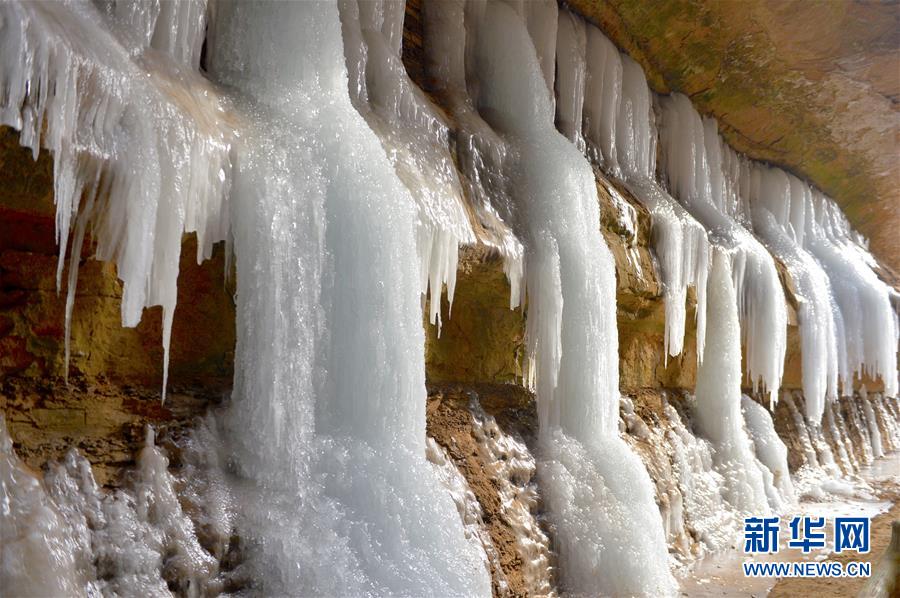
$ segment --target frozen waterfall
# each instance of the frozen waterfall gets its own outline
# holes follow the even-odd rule
[[[861,467],[899,447],[897,294],[877,273],[878,265],[835,201],[793,173],[743,156],[726,143],[714,118],[700,115],[686,95],[655,95],[642,68],[597,27],[555,0],[425,0],[421,7],[422,78],[404,64],[405,0],[329,0],[286,2],[151,0],[0,2],[0,124],[13,127],[36,159],[42,147],[53,155],[58,292],[65,288],[65,361],[83,247],[90,239],[97,259],[113,263],[122,282],[121,323],[135,327],[148,307],[161,306],[164,399],[183,235],[197,234],[199,263],[222,241],[236,271],[236,340],[232,394],[186,437],[180,478],[149,427],[129,485],[106,493],[75,449],[38,477],[16,455],[4,418],[0,415],[0,581],[15,594],[203,595],[229,591],[219,568],[231,535],[240,538],[238,574],[250,590],[271,595],[489,596],[499,559],[463,465],[426,434],[425,330],[452,313],[460,246],[480,244],[502,258],[511,308],[526,312],[516,343],[527,362],[514,379],[536,395],[537,438],[515,438],[478,406],[471,428],[500,478],[498,496],[521,553],[532,552],[523,574],[548,593],[663,596],[677,593],[673,564],[729,547],[742,517],[786,513],[800,498],[844,492]],[[695,398],[683,387],[679,404],[662,388],[652,435],[635,400],[620,397],[616,262],[601,230],[598,184],[610,191],[634,239],[640,204],[649,212],[656,273],[665,311],[661,364],[685,352],[689,307],[694,305],[697,357]],[[802,353],[802,392],[782,389],[790,309],[796,307]],[[778,397],[803,455],[792,478],[787,449],[773,415]],[[666,489],[636,443],[654,435],[669,474]]]

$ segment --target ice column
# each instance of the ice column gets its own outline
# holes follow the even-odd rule
[[[727,178],[723,169],[723,152],[730,151],[719,136],[715,120],[702,120],[685,95],[674,94],[661,99],[662,115],[660,131],[663,158],[662,171],[666,176],[670,190],[682,204],[706,229],[711,244],[725,251],[732,262],[730,270],[734,281],[741,323],[741,335],[746,351],[745,371],[754,389],[759,388],[769,393],[771,403],[776,400],[782,377],[786,347],[787,314],[784,294],[772,257],[744,226],[749,224],[745,205],[746,195]],[[732,382],[740,389],[739,378]],[[739,352],[736,358],[739,364],[742,358]],[[711,319],[708,315],[707,326],[711,326]]]
[[[474,24],[472,76],[479,81],[477,104],[480,114],[506,141],[511,149],[506,167],[511,189],[515,227],[526,248],[528,307],[528,344],[536,373],[542,453],[539,469],[550,518],[556,526],[563,586],[574,593],[653,594],[672,593],[675,586],[669,570],[662,522],[651,482],[642,464],[618,435],[618,359],[615,305],[615,275],[613,259],[600,234],[596,184],[591,168],[579,151],[554,129],[551,95],[523,17],[502,3],[488,3]]]
[[[730,255],[717,247],[713,252],[708,291],[708,320],[706,344],[706,356],[697,373],[695,417],[698,430],[703,437],[709,440],[715,449],[713,458],[717,470],[723,477],[723,497],[738,511],[750,516],[756,516],[768,512],[769,506],[765,483],[752,449],[741,411],[741,394],[740,390],[741,366],[740,329],[738,319],[737,300],[732,280]]]
[[[838,341],[838,333],[843,329],[843,320],[832,293],[829,279],[820,265],[802,246],[806,194],[808,190],[802,182],[777,168],[741,164],[750,191],[751,207],[754,229],[769,249],[786,267],[793,283],[798,302],[798,317],[801,339],[803,393],[806,400],[806,416],[813,423],[821,422],[826,398],[833,401],[837,398],[839,373],[844,385],[848,383],[845,368],[840,368],[839,341],[843,350],[843,333]]]
[[[857,242],[846,219],[834,202],[817,191],[812,191],[806,209],[803,245],[819,262],[829,277],[837,304],[843,319],[843,331],[846,342],[846,364],[851,372],[879,377],[884,381],[886,396],[895,397],[898,391],[897,347],[898,331],[896,314],[891,304],[892,289],[882,282],[872,270],[873,259],[868,251]],[[849,375],[843,379],[842,394],[852,395]]]
[[[231,205],[237,272],[238,330],[233,398],[226,422],[229,450],[246,483],[236,488],[245,507],[236,525],[247,542],[247,567],[268,593],[339,595],[489,595],[490,582],[483,562],[467,541],[455,506],[425,457],[425,398],[420,263],[417,247],[418,206],[397,175],[379,140],[350,101],[338,8],[335,2],[247,3],[218,1],[209,45],[210,69],[217,80],[239,93],[248,124],[235,151],[236,169]]]
[[[709,248],[705,229],[655,182],[656,158],[656,133],[649,89],[641,67],[627,56],[607,52],[611,43],[592,25],[565,9],[561,9],[557,40],[557,126],[586,156],[598,155],[588,151],[588,147],[602,147],[611,143],[619,160],[618,168],[611,173],[620,177],[632,193],[650,211],[652,222],[652,240],[662,282],[666,308],[665,344],[667,357],[682,353],[685,327],[687,290],[690,285],[697,292],[697,358],[702,360],[705,331],[705,298]],[[585,119],[582,113],[611,105],[615,110],[614,130],[601,134],[599,129],[591,125],[593,118]],[[585,97],[585,72],[594,72],[590,91],[600,97]],[[595,38],[594,50],[589,56],[594,63],[588,65],[587,36]],[[609,70],[611,77],[601,77],[597,74]],[[588,102],[595,108],[584,108]]]
[[[417,203],[420,215],[419,236],[423,293],[431,289],[430,322],[440,324],[441,287],[446,284],[451,307],[454,293],[459,245],[476,241],[463,202],[463,192],[454,163],[449,153],[448,128],[438,111],[419,88],[409,78],[400,57],[405,0],[343,0],[339,3],[349,73],[351,100],[379,137],[399,176]]]

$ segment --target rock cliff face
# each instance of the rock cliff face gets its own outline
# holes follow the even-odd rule
[[[65,292],[57,293],[51,158],[44,152],[35,163],[10,129],[0,129],[0,402],[20,457],[35,470],[75,445],[90,459],[100,484],[116,486],[122,469],[131,465],[147,422],[172,431],[184,428],[227,395],[232,379],[236,313],[224,247],[218,246],[212,259],[197,266],[194,237],[184,238],[172,339],[169,395],[165,404],[158,402],[162,375],[161,310],[147,310],[138,328],[126,329],[120,326],[121,285],[112,266],[91,260],[90,242],[83,254],[71,330],[71,359],[66,372],[64,358]],[[645,67],[656,90],[682,89],[721,120],[730,143],[752,155],[793,167],[842,201],[854,223],[873,238],[875,253],[894,268],[899,247],[893,237],[898,173],[893,134],[886,134],[883,123],[896,123],[896,11],[861,3],[847,3],[847,11],[863,12],[873,27],[839,36],[839,47],[803,46],[842,26],[842,20],[801,4],[759,3],[747,14],[738,3],[666,1],[662,4],[574,0],[569,4],[600,24]],[[525,319],[523,309],[509,310],[509,289],[501,258],[483,244],[462,248],[453,308],[442,298],[442,329],[426,325],[426,372],[429,383],[428,432],[466,477],[482,509],[483,523],[497,552],[492,564],[495,593],[520,595],[552,585],[551,553],[528,554],[518,545],[509,514],[501,508],[503,486],[479,442],[486,412],[502,433],[530,444],[536,427],[533,397],[522,385]],[[596,172],[602,232],[616,260],[621,392],[629,399],[623,409],[621,427],[651,473],[674,553],[686,559],[700,555],[704,529],[683,523],[676,460],[665,448],[689,423],[686,394],[693,391],[697,375],[696,335],[691,304],[683,354],[666,358],[663,344],[665,309],[653,254],[649,213],[627,191]],[[825,416],[845,422],[813,437],[800,414],[801,360],[792,282],[781,267],[789,308],[788,349],[781,401],[773,414],[776,430],[788,446],[789,467],[796,473],[830,451],[842,472],[851,474],[873,458],[872,430],[861,422],[860,405],[873,399],[844,399]],[[428,92],[422,71],[419,1],[409,1],[404,36],[404,61],[412,77]],[[882,450],[900,448],[897,405],[873,406],[874,422],[884,440]],[[802,40],[780,25],[788,20],[816,23]],[[875,48],[860,67],[854,61],[855,41]],[[623,209],[621,196],[636,216],[634,230],[622,225]],[[540,506],[523,499],[523,513],[536,517]],[[880,390],[880,381],[860,380],[870,392]],[[886,25],[877,20],[883,9],[892,15]],[[546,574],[538,575],[527,563],[540,563]],[[526,489],[532,479],[519,480]]]

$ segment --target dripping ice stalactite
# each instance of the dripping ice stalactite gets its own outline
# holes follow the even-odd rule
[[[776,491],[768,487],[772,483],[765,479],[752,449],[741,412],[741,356],[737,301],[732,281],[730,256],[718,247],[713,252],[709,281],[706,355],[697,372],[695,416],[698,430],[714,447],[714,461],[717,469],[723,477],[723,497],[739,512],[751,516],[770,511],[768,497]]]
[[[249,565],[271,593],[458,595],[486,595],[491,586],[483,561],[467,540],[455,506],[425,457],[425,398],[420,266],[417,244],[418,207],[390,163],[381,143],[351,103],[337,4],[329,2],[265,3],[217,2],[209,47],[210,71],[219,82],[236,90],[251,121],[236,148],[236,165],[231,202],[237,273],[237,335],[235,387],[226,426],[232,455],[247,483],[247,508],[236,525],[249,544]]]
[[[731,251],[744,341],[747,352],[746,372],[755,390],[759,382],[774,402],[779,388],[786,345],[786,314],[781,287],[772,259],[752,234],[759,234],[768,249],[784,263],[797,288],[803,357],[803,378],[808,414],[818,422],[826,399],[838,396],[838,380],[849,393],[854,372],[884,378],[888,395],[896,394],[896,316],[890,305],[891,290],[871,271],[875,262],[833,202],[778,168],[758,165],[731,150],[718,135],[714,119],[700,119],[687,98],[678,94],[660,99],[662,176],[684,209],[655,182],[657,135],[653,102],[641,66],[623,54],[595,27],[563,8],[557,32],[557,126],[580,149],[610,174],[620,179],[650,211],[653,222],[653,241],[666,301],[666,355],[679,355],[683,346],[686,289],[692,285],[698,292],[698,359],[702,360],[708,251],[708,240]],[[860,314],[862,304],[877,316],[865,324]]]
[[[772,257],[744,226],[749,224],[745,205],[746,197],[723,169],[723,153],[731,152],[719,135],[715,121],[710,119],[702,120],[687,98],[679,93],[661,99],[662,115],[660,131],[661,155],[664,161],[663,168],[670,190],[696,219],[706,228],[711,244],[725,250],[732,263],[730,268],[736,290],[741,324],[741,335],[746,351],[746,373],[754,389],[761,385],[774,404],[780,387],[786,350],[787,315],[784,294]],[[739,364],[742,358],[739,352],[736,357]],[[712,325],[708,317],[707,326]]]
[[[680,420],[673,435],[685,521],[711,550],[724,546],[739,516],[780,509],[800,494],[841,487],[829,479],[900,444],[899,432],[884,397],[864,394],[843,414],[835,394],[851,394],[853,373],[882,378],[888,396],[897,395],[897,322],[890,288],[876,278],[873,258],[832,201],[781,170],[755,166],[723,144],[712,119],[702,120],[683,95],[660,99],[664,189],[655,179],[658,120],[642,69],[593,27],[552,0],[495,2],[440,0],[423,5],[427,63],[458,130],[453,138],[442,114],[410,80],[400,58],[404,3],[386,0],[257,4],[217,0],[206,53],[214,87],[198,73],[207,12],[204,2],[74,2],[0,4],[0,122],[19,128],[23,145],[53,153],[61,284],[67,247],[71,244],[66,319],[70,327],[81,246],[91,230],[99,259],[114,261],[124,284],[122,323],[135,326],[145,306],[163,305],[163,345],[168,359],[182,232],[198,233],[198,259],[209,257],[214,242],[233,239],[237,262],[238,336],[233,400],[205,444],[225,451],[240,477],[229,489],[243,508],[233,522],[245,543],[245,570],[267,593],[485,595],[491,589],[477,504],[453,464],[426,438],[420,295],[431,290],[431,321],[439,323],[441,289],[445,283],[452,303],[458,245],[479,240],[503,254],[514,309],[528,291],[528,375],[538,394],[541,454],[536,465],[521,456],[525,448],[492,433],[493,422],[478,412],[474,429],[501,481],[500,491],[533,587],[550,592],[547,540],[531,515],[534,488],[514,483],[516,470],[538,469],[559,552],[563,589],[578,592],[666,594],[674,591],[661,519],[647,472],[616,431],[619,401],[614,262],[600,235],[596,183],[588,158],[622,181],[650,212],[666,306],[665,353],[674,356],[683,350],[688,288],[696,289],[698,353],[700,369],[694,418],[706,439],[694,438]],[[3,585],[62,595],[92,590],[142,594],[165,592],[169,566],[191,591],[208,586],[217,564],[199,545],[151,434],[139,459],[140,485],[112,499],[102,499],[84,460],[71,455],[40,483],[16,461],[0,420],[0,480],[14,514],[3,518]],[[747,375],[775,397],[784,365],[786,312],[776,269],[751,229],[786,266],[799,295],[806,416],[785,398],[820,484],[792,486],[783,446],[764,407],[741,395],[740,336],[748,346]],[[634,238],[634,211],[610,185],[627,231]],[[30,579],[24,559],[58,571],[56,578]],[[232,522],[218,505],[217,534],[230,535]],[[43,542],[39,546],[23,523],[34,523]],[[864,443],[857,461],[849,430]],[[713,274],[708,281],[710,243],[716,247]],[[91,568],[99,544],[103,571]]]
[[[896,314],[891,304],[892,289],[880,280],[871,268],[872,258],[853,236],[845,217],[831,199],[813,190],[811,196],[807,196],[803,246],[817,259],[828,275],[843,322],[843,335],[846,345],[846,362],[848,371],[882,378],[886,396],[896,397],[898,393],[897,349],[898,329]],[[850,387],[850,373],[844,379],[844,386]],[[849,394],[849,388],[842,388],[843,394]]]
[[[809,191],[802,182],[779,169],[748,165],[743,158],[734,162],[742,179],[740,183],[744,188],[748,188],[754,229],[769,249],[785,266],[793,282],[798,303],[798,319],[801,337],[802,373],[803,393],[806,400],[806,414],[810,421],[819,422],[823,414],[826,399],[833,400],[837,399],[839,375],[845,386],[851,382],[847,376],[847,370],[840,357],[844,352],[843,319],[833,296],[829,279],[822,267],[802,246],[805,227],[806,195]]]
[[[477,6],[468,4],[466,0],[443,0],[423,3],[426,64],[434,79],[435,91],[457,122],[456,155],[458,175],[475,215],[477,238],[484,244],[497,250],[504,257],[504,270],[510,284],[510,310],[521,305],[524,292],[521,281],[524,275],[523,248],[509,226],[511,214],[503,165],[507,158],[507,146],[478,114],[467,90],[466,70],[467,56],[465,31],[467,14],[469,19]]]
[[[653,241],[662,280],[666,305],[666,324],[664,340],[667,355],[676,356],[682,352],[685,331],[687,290],[689,286],[696,290],[696,317],[697,359],[703,360],[706,323],[706,287],[709,264],[709,245],[706,232],[702,226],[655,182],[656,158],[656,134],[649,90],[643,72],[637,63],[627,57],[623,57],[623,80],[616,136],[618,151],[627,186],[650,211],[653,225]]]
[[[72,241],[66,312],[66,357],[81,246],[89,226],[96,244],[96,259],[114,262],[123,284],[122,324],[136,327],[146,306],[163,306],[163,345],[165,353],[163,388],[165,394],[172,320],[174,315],[182,233],[198,233],[198,261],[210,256],[213,244],[226,238],[229,214],[223,202],[230,178],[229,137],[222,100],[197,72],[205,9],[201,2],[173,6],[148,3],[110,2],[103,13],[88,1],[66,3],[4,2],[0,8],[0,122],[21,130],[21,143],[31,148],[36,159],[40,146],[49,149],[54,159],[54,196],[60,259],[56,284],[60,286],[67,247]]]
[[[430,322],[440,324],[441,289],[446,283],[449,301],[452,306],[456,278],[458,245],[476,242],[463,202],[463,190],[448,148],[448,129],[438,111],[408,76],[400,56],[405,2],[393,0],[341,0],[340,7],[352,101],[379,137],[400,178],[419,206],[420,224],[418,233],[423,293],[431,289]]]
[[[654,500],[652,484],[643,465],[618,435],[618,355],[615,313],[615,275],[613,259],[600,234],[598,202],[594,176],[585,158],[554,129],[550,92],[523,17],[505,4],[488,3],[467,32],[472,35],[474,77],[480,82],[476,104],[482,116],[504,138],[511,150],[506,164],[516,229],[526,248],[526,282],[528,297],[527,337],[536,381],[542,456],[538,468],[550,517],[556,528],[563,588],[573,592],[603,592],[612,594],[673,593],[675,585],[669,569],[661,516]]]
[[[651,212],[653,244],[664,289],[666,316],[664,339],[666,357],[682,353],[685,330],[687,289],[693,286],[697,299],[697,358],[702,361],[706,313],[705,299],[709,252],[705,229],[655,181],[656,159],[656,133],[650,92],[642,70],[638,64],[620,53],[599,30],[566,10],[561,10],[558,36],[557,59],[557,123],[563,133],[590,157],[594,158],[614,176],[621,178],[631,192]]]

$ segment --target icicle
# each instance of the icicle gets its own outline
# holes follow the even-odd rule
[[[709,264],[709,244],[706,231],[695,219],[657,184],[654,178],[656,160],[654,115],[646,79],[639,65],[627,56],[623,56],[621,94],[617,104],[616,146],[626,184],[631,191],[650,210],[653,227],[653,244],[659,265],[666,305],[665,345],[667,355],[676,356],[682,352],[685,327],[687,289],[692,286],[696,292],[697,359],[703,362],[706,320],[706,286]]]
[[[341,0],[340,5],[350,83],[351,100],[379,137],[399,176],[418,204],[421,222],[418,236],[421,260],[422,293],[427,295],[430,289],[430,323],[440,325],[441,290],[446,284],[451,308],[456,277],[458,245],[475,243],[475,236],[464,205],[462,187],[449,151],[448,128],[439,112],[408,76],[400,55],[405,2],[396,0]]]
[[[708,267],[708,242],[705,230],[655,182],[655,131],[650,93],[641,67],[628,57],[610,54],[612,45],[598,29],[566,10],[561,10],[557,52],[557,126],[583,153],[624,181],[629,190],[650,210],[653,228],[653,245],[659,266],[666,306],[665,356],[682,353],[685,327],[687,288],[692,285],[697,292],[698,361],[702,360],[705,334],[705,292]],[[589,95],[585,96],[585,73],[589,66],[591,74]],[[586,56],[588,37],[594,40],[590,66]],[[615,200],[619,194],[612,187],[609,192]],[[612,160],[612,155],[618,156],[619,164]]]
[[[814,424],[821,421],[826,398],[834,401],[837,397],[839,372],[838,327],[835,321],[834,302],[828,277],[813,257],[803,249],[793,223],[797,221],[802,232],[805,209],[804,185],[777,168],[743,165],[744,171],[741,184],[748,186],[754,229],[772,253],[785,265],[794,284],[799,305],[798,316],[801,338],[803,388],[807,411],[806,415]]]
[[[769,394],[772,404],[777,398],[783,371],[786,348],[787,314],[783,290],[772,257],[741,223],[746,217],[743,197],[739,195],[735,183],[727,174],[728,163],[723,168],[723,152],[728,153],[713,120],[702,121],[686,96],[678,94],[661,99],[662,113],[660,136],[664,161],[662,170],[666,175],[670,189],[683,205],[706,229],[711,243],[727,252],[732,260],[731,270],[737,295],[741,325],[741,334],[746,350],[746,373],[755,392],[758,387]]]
[[[407,189],[381,142],[351,102],[338,6],[333,2],[246,3],[218,1],[208,48],[210,74],[242,95],[239,107],[248,120],[235,149],[236,165],[231,205],[237,276],[237,335],[234,390],[226,422],[230,455],[244,482],[246,508],[236,523],[242,538],[249,539],[245,564],[268,594],[360,595],[365,594],[442,595],[488,595],[491,585],[481,557],[466,538],[456,507],[425,457],[425,397],[420,258],[417,246],[420,206]],[[396,20],[376,16],[368,23],[385,25],[370,34],[366,73],[373,69],[387,77],[397,55]],[[378,77],[366,77],[368,101],[378,102],[382,92]]]
[[[617,154],[616,139],[617,112],[622,89],[622,62],[618,50],[596,27],[588,26],[586,51],[587,69],[587,77],[585,89],[584,120],[590,158],[603,165],[606,171],[617,177],[622,176]]]
[[[203,2],[187,8],[166,7],[161,14],[150,3],[106,2],[104,15],[86,0],[66,3],[3,3],[0,7],[2,67],[0,71],[0,122],[21,129],[21,141],[37,155],[40,145],[50,150],[54,158],[57,239],[60,247],[59,285],[71,227],[80,219],[91,225],[97,246],[97,259],[113,261],[123,282],[122,321],[125,326],[136,326],[145,307],[162,305],[164,314],[163,345],[165,350],[163,396],[165,388],[182,234],[197,231],[199,256],[210,256],[212,245],[226,236],[227,222],[223,205],[230,168],[228,156],[229,136],[221,100],[213,89],[195,72],[202,38]],[[109,184],[101,196],[90,189],[100,170]],[[143,55],[152,42],[161,53]],[[75,285],[70,283],[68,303],[72,301]]]
[[[439,2],[428,2],[423,5],[426,62],[437,91],[457,122],[456,151],[457,167],[469,204],[474,210],[478,228],[476,232],[480,242],[496,249],[504,259],[504,271],[510,284],[510,310],[522,304],[524,297],[524,287],[521,283],[524,276],[523,247],[507,225],[511,217],[503,172],[503,164],[507,158],[507,147],[476,112],[467,91],[465,72],[466,64],[465,23],[467,10],[471,13],[477,12],[478,4],[467,5],[466,0],[443,0]]]
[[[527,326],[531,362],[536,365],[540,432],[543,455],[539,468],[550,518],[557,527],[563,582],[572,592],[601,591],[612,594],[673,593],[675,585],[668,567],[663,526],[647,470],[618,435],[618,354],[615,313],[615,272],[613,259],[600,234],[596,183],[589,164],[573,145],[553,129],[553,108],[529,31],[520,15],[501,3],[488,3],[468,34],[473,35],[472,79],[479,81],[477,104],[480,113],[512,148],[505,166],[516,228],[526,247],[526,273],[529,315]],[[608,540],[627,527],[629,536],[613,549]]]
[[[885,394],[892,397],[898,395],[897,342],[898,332],[896,314],[891,304],[892,290],[876,276],[871,267],[871,255],[854,240],[845,217],[833,202],[817,191],[813,191],[808,195],[804,194],[806,204],[803,239],[804,247],[817,259],[828,275],[841,316],[842,330],[837,331],[846,341],[845,350],[838,356],[842,366],[842,395],[852,395],[852,372],[881,378],[885,386]]]
[[[557,125],[561,132],[583,153],[587,150],[582,130],[586,71],[586,61],[585,57],[587,40],[586,24],[582,18],[569,10],[561,7],[558,22],[556,53],[557,68],[556,87],[557,109]]]
[[[751,442],[744,428],[741,412],[740,329],[738,321],[737,300],[732,281],[730,259],[726,252],[714,248],[709,281],[706,356],[697,373],[695,414],[698,430],[714,447],[714,463],[724,479],[723,497],[738,511],[748,516],[758,516],[769,511],[766,484],[751,448]]]

